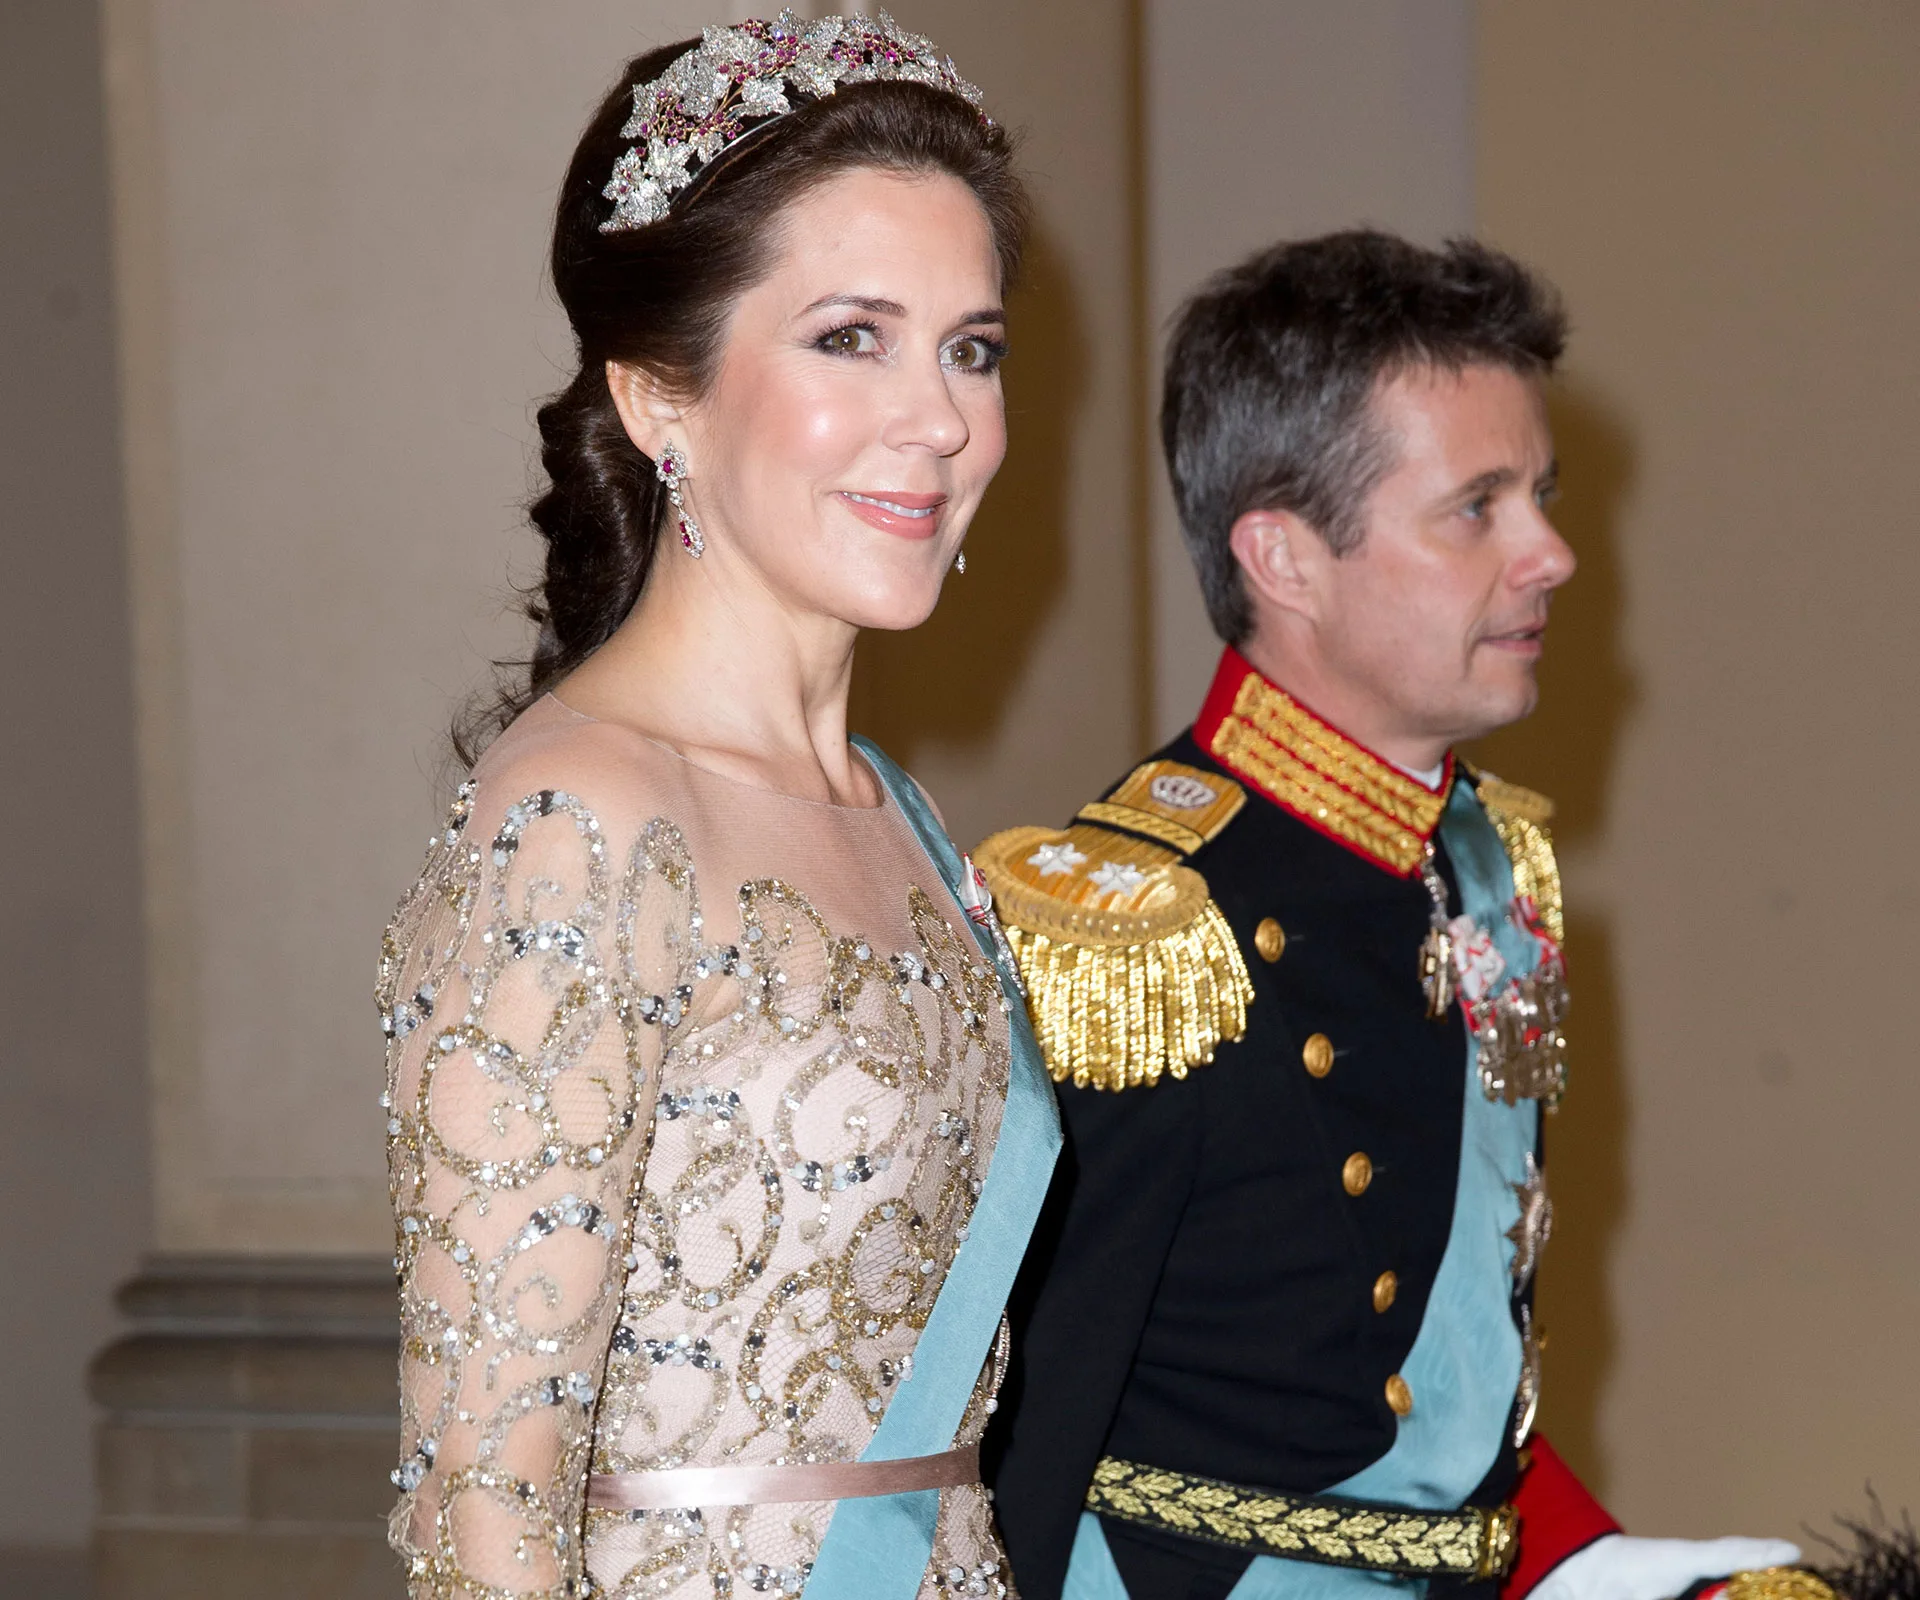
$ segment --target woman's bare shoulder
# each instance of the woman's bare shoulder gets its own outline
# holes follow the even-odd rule
[[[633,729],[574,713],[549,696],[530,707],[485,750],[474,770],[474,813],[482,819],[545,794],[567,794],[589,811],[609,830],[626,831],[652,818],[677,799],[673,754]]]

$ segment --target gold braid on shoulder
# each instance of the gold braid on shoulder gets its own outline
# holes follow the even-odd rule
[[[1242,1037],[1253,990],[1234,935],[1202,876],[1181,861],[1227,825],[1244,801],[1244,791],[1225,778],[1162,760],[1139,767],[1110,797],[1085,807],[1066,831],[1024,826],[993,835],[974,853],[1025,979],[1034,1029],[1053,1079],[1100,1090],[1149,1085],[1212,1061],[1220,1041]]]
[[[1535,791],[1502,780],[1487,773],[1473,771],[1476,792],[1512,863],[1515,893],[1533,899],[1544,929],[1557,943],[1564,943],[1564,922],[1561,880],[1547,824],[1555,813],[1552,801]]]

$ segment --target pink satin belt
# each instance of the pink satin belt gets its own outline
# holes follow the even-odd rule
[[[892,1460],[735,1467],[702,1467],[588,1476],[588,1506],[605,1510],[657,1510],[720,1506],[828,1501],[968,1485],[980,1482],[979,1447],[975,1445],[935,1455]]]

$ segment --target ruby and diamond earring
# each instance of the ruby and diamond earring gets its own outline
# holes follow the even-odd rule
[[[681,486],[689,477],[686,460],[678,446],[670,442],[664,445],[656,467],[656,476],[664,486],[675,513],[682,545],[690,555],[697,559],[704,554],[704,539],[697,521],[685,505]]]

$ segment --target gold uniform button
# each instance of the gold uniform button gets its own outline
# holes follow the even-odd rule
[[[1380,1274],[1372,1288],[1372,1304],[1376,1313],[1384,1313],[1390,1309],[1394,1302],[1397,1294],[1397,1274],[1390,1269]]]
[[[1387,1379],[1385,1386],[1385,1397],[1390,1408],[1397,1416],[1404,1417],[1410,1414],[1413,1408],[1413,1396],[1410,1388],[1402,1376],[1396,1373]]]
[[[1324,1033],[1315,1033],[1308,1038],[1303,1047],[1302,1058],[1306,1070],[1315,1078],[1324,1078],[1331,1071],[1335,1051],[1330,1040]]]
[[[1281,924],[1274,917],[1266,917],[1260,921],[1255,930],[1254,941],[1257,952],[1268,963],[1278,962],[1286,946],[1286,934]]]
[[[1370,1185],[1373,1175],[1373,1166],[1369,1157],[1363,1152],[1356,1152],[1347,1158],[1343,1166],[1342,1177],[1344,1188],[1348,1194],[1356,1197],[1364,1193]]]

